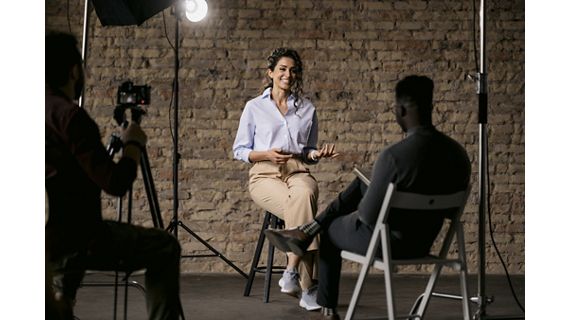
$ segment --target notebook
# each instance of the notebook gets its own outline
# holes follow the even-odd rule
[[[358,168],[354,168],[353,171],[354,174],[360,179],[368,186],[370,185],[370,178],[369,180],[370,173],[366,172],[366,174],[364,170]]]

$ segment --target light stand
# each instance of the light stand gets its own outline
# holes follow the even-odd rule
[[[187,232],[211,251],[213,254],[191,255],[182,255],[181,258],[217,257],[221,258],[225,262],[245,278],[249,278],[246,274],[223,255],[195,233],[178,218],[178,168],[180,156],[178,152],[178,122],[179,100],[179,84],[178,80],[179,64],[179,26],[182,14],[181,5],[182,1],[177,1],[173,9],[174,15],[176,19],[175,28],[175,42],[174,49],[175,53],[174,57],[175,61],[174,68],[174,82],[173,89],[174,93],[173,104],[174,113],[173,130],[173,213],[173,217],[166,229],[168,232],[172,232],[176,239],[178,239],[178,227],[182,227]]]
[[[91,2],[90,0],[85,0],[84,7],[83,29],[82,42],[82,48],[81,52],[83,64],[83,70],[87,70],[87,60],[88,38],[88,34],[90,22],[90,13],[92,9]],[[78,102],[79,107],[84,107],[85,85]]]
[[[486,48],[485,8],[486,10],[485,0],[481,0],[480,5],[480,61],[479,68],[476,79],[477,83],[478,105],[479,141],[479,168],[478,177],[479,203],[478,210],[479,214],[478,227],[478,252],[479,256],[478,273],[478,295],[470,298],[470,301],[477,304],[477,309],[473,315],[473,319],[477,320],[496,319],[524,319],[524,315],[516,315],[488,316],[486,312],[486,306],[494,301],[493,297],[486,297],[486,269],[485,271],[486,259],[485,251],[486,245],[486,215],[488,212],[488,193],[487,189],[488,181],[488,141],[487,132],[488,112],[487,69],[485,52]],[[462,300],[462,296],[457,295],[433,292],[431,296],[441,298],[457,300]],[[420,295],[414,304],[410,313],[414,315],[424,295]]]
[[[479,254],[478,277],[478,294],[476,298],[478,304],[478,308],[474,315],[474,319],[524,319],[524,315],[487,316],[486,312],[486,306],[493,301],[486,296],[485,272],[486,258],[485,254],[486,240],[486,214],[488,213],[487,196],[488,151],[487,123],[488,119],[488,90],[486,56],[486,42],[485,13],[486,9],[485,0],[481,0],[480,5],[480,67],[477,79],[478,108],[479,136],[479,170],[478,174],[479,182],[479,211],[478,246]]]

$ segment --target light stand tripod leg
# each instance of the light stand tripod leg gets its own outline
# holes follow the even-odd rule
[[[186,231],[193,237],[215,254],[211,255],[185,255],[181,258],[204,257],[219,257],[242,276],[247,279],[248,275],[239,268],[228,259],[222,254],[214,248],[189,228],[180,221],[176,224],[181,227]],[[171,225],[176,226],[172,223],[171,221]]]

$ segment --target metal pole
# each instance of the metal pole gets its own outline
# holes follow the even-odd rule
[[[486,243],[486,233],[487,195],[487,159],[488,155],[487,144],[487,105],[488,99],[485,48],[486,37],[485,20],[485,0],[481,0],[480,9],[480,70],[479,70],[477,91],[479,99],[478,111],[479,115],[479,170],[478,174],[479,182],[479,228],[478,232],[479,236],[478,242],[479,254],[478,292],[479,312],[479,316],[485,316],[486,310],[487,298],[486,300],[485,275],[486,261],[485,257]]]
[[[479,171],[478,175],[479,179],[479,226],[478,230],[479,234],[478,245],[479,251],[478,286],[478,310],[474,315],[474,319],[484,320],[489,319],[524,319],[524,315],[515,315],[487,316],[486,305],[493,301],[493,298],[487,298],[486,293],[486,286],[485,282],[486,270],[486,216],[488,213],[488,189],[487,191],[488,180],[487,176],[488,170],[488,137],[487,133],[488,113],[488,83],[486,57],[486,7],[485,0],[481,0],[480,5],[480,67],[478,75],[478,82],[477,91],[479,99],[478,107],[479,115]]]
[[[91,5],[90,0],[85,0],[84,11],[83,25],[82,48],[82,53],[83,69],[86,70],[87,64],[88,37],[88,34],[90,22],[90,7]],[[85,86],[79,99],[79,106],[82,107],[84,106],[84,100]]]
[[[174,61],[175,59],[174,72],[174,115],[173,136],[174,134],[173,142],[174,146],[173,155],[173,221],[175,225],[173,229],[175,238],[178,239],[178,197],[178,164],[179,160],[178,147],[178,122],[179,100],[179,83],[178,79],[179,75],[179,39],[180,9],[176,3],[174,10],[174,14],[176,19],[175,28],[175,54]]]

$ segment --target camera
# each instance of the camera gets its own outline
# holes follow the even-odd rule
[[[120,105],[146,105],[150,104],[150,86],[146,85],[142,85],[136,86],[130,81],[126,81],[119,86],[117,96],[117,103]]]
[[[119,125],[124,126],[129,125],[128,124],[125,114],[126,109],[131,109],[131,119],[135,122],[140,124],[141,117],[147,113],[140,105],[150,105],[150,86],[144,85],[135,86],[131,81],[126,81],[119,86],[117,94],[117,105],[114,110],[113,117]]]

